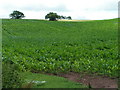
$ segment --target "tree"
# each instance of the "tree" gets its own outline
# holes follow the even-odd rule
[[[71,16],[68,16],[67,19],[71,20],[72,19]]]
[[[62,16],[58,15],[58,19],[61,19],[61,17]]]
[[[58,16],[57,13],[49,12],[51,13],[48,13],[45,17],[45,19],[49,19],[49,21],[55,21],[60,18],[59,14]]]
[[[15,10],[16,11],[12,11],[14,12],[9,15],[11,18],[12,19],[20,19],[25,17],[23,13],[19,11]]]
[[[67,19],[71,20],[72,19],[71,16],[65,17],[67,16],[60,16],[60,19]]]
[[[61,16],[61,19],[65,19],[66,17],[65,16]]]

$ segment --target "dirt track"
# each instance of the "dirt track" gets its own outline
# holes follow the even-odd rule
[[[118,83],[116,82],[118,82],[117,78],[112,78],[104,76],[89,75],[85,75],[77,73],[71,72],[70,72],[66,74],[62,73],[54,76],[58,76],[62,77],[67,78],[67,79],[72,81],[81,83],[85,85],[89,85],[93,88],[118,88]],[[46,74],[49,75],[55,75],[53,74]]]

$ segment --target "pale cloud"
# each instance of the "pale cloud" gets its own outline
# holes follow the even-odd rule
[[[61,5],[50,7],[51,6],[47,6],[40,4],[42,5],[36,5],[32,7],[31,6],[27,6],[20,8],[21,10],[32,11],[55,11],[64,12],[68,12],[69,11],[66,7],[66,6],[61,4]]]
[[[0,1],[0,18],[9,18],[9,14],[14,10],[16,10],[20,11],[24,13],[26,17],[24,18],[31,19],[44,19],[45,15],[50,12],[55,12],[61,15],[67,16],[71,16],[74,19],[106,19],[117,18],[118,16],[118,1],[120,0],[19,0],[21,1],[15,0],[4,0]]]

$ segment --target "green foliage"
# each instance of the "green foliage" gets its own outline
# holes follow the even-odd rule
[[[66,17],[64,16],[60,16],[60,19],[66,19]]]
[[[71,16],[68,16],[67,19],[71,20],[72,19]]]
[[[45,17],[45,19],[49,19],[49,21],[56,21],[58,19],[67,19],[71,20],[72,19],[71,16],[65,17],[67,16],[61,16],[56,14],[58,13],[49,12],[51,13],[48,13]]]
[[[112,76],[118,77],[118,70],[119,72],[118,63],[119,60],[118,55],[118,44],[117,40],[118,36],[117,24],[117,20],[106,20],[82,22],[52,22],[36,20],[3,20],[3,42],[2,40],[3,46],[2,52],[3,54],[3,62],[10,61],[11,61],[18,66],[20,70],[41,71],[54,73],[63,72],[67,72],[71,71],[78,72],[82,72],[95,73],[103,75]]]
[[[24,80],[20,74],[17,70],[15,70],[17,66],[7,63],[8,64],[5,63],[1,66],[3,66],[2,69],[3,67],[2,72],[2,82],[3,88],[17,88],[21,87],[24,81]]]
[[[15,10],[17,11],[12,11],[14,12],[10,14],[10,17],[13,19],[20,19],[25,17],[23,13],[19,11]]]
[[[48,17],[50,21],[56,21],[57,17],[58,18],[60,17],[56,14],[58,13],[49,12],[51,13],[48,13],[45,17],[45,19],[48,19]]]

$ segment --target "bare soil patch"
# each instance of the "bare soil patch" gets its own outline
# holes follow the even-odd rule
[[[89,85],[93,88],[118,88],[118,82],[117,84],[118,80],[117,78],[112,78],[105,76],[90,75],[86,74],[82,74],[73,72],[68,72],[70,73],[66,73],[54,74],[47,73],[47,75],[53,75],[62,77],[67,78],[67,79],[72,81],[81,83],[85,85]]]

